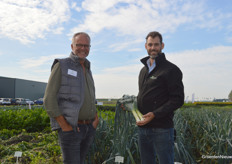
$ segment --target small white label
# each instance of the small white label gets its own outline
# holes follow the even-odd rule
[[[14,155],[14,157],[21,157],[22,156],[22,152],[18,151],[16,151]]]
[[[124,157],[120,156],[116,156],[115,158],[115,162],[122,163],[124,162]]]
[[[72,69],[68,69],[68,74],[73,76],[77,77],[77,71],[71,70]]]
[[[97,105],[103,105],[103,102],[97,102]]]

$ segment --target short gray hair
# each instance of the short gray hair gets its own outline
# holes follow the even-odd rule
[[[90,42],[91,42],[91,38],[90,37],[87,33],[83,32],[77,32],[79,33],[75,33],[72,38],[72,44],[74,41],[75,37],[79,35],[83,35],[87,36],[87,39],[88,37]]]

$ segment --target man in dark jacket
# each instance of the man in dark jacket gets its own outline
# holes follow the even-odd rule
[[[156,160],[156,154],[160,164],[174,164],[174,126],[173,121],[174,111],[182,106],[184,102],[184,89],[182,81],[182,73],[180,69],[175,65],[167,60],[166,61],[165,54],[161,52],[164,46],[162,39],[162,35],[158,32],[154,31],[149,33],[146,38],[145,47],[147,51],[149,56],[140,60],[144,65],[140,72],[139,77],[139,92],[137,98],[138,104],[138,108],[143,115],[144,120],[136,122],[139,127],[139,145],[142,164],[154,164]]]

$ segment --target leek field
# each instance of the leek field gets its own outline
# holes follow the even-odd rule
[[[175,149],[175,161],[185,164],[208,164],[213,163],[223,164],[232,163],[232,136],[231,132],[232,124],[232,105],[225,106],[209,105],[190,105],[186,104],[176,111],[174,120],[176,132]],[[46,112],[42,106],[33,106],[31,110],[24,106],[6,107],[0,107],[0,164],[16,163],[16,158],[14,155],[16,151],[22,152],[22,156],[18,159],[18,163],[23,164],[57,164],[62,163],[62,158],[60,148],[58,142],[56,131],[51,131],[48,116]],[[109,106],[98,106],[100,121],[97,131],[94,143],[86,159],[86,164],[113,164],[119,156],[123,157],[123,163],[128,164],[140,164],[140,159],[137,135],[137,128],[135,124],[135,120],[131,112],[125,111],[118,106],[111,105]]]

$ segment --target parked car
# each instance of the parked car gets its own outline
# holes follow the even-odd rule
[[[16,98],[16,104],[19,105],[26,105],[26,102],[24,98]]]
[[[27,105],[30,105],[28,104],[33,105],[34,105],[34,102],[29,99],[25,99]]]
[[[16,99],[12,98],[10,98],[11,105],[16,105]]]
[[[11,103],[9,98],[0,98],[0,104],[3,105],[10,105]]]
[[[40,98],[36,100],[33,102],[38,105],[43,105],[43,98]]]

